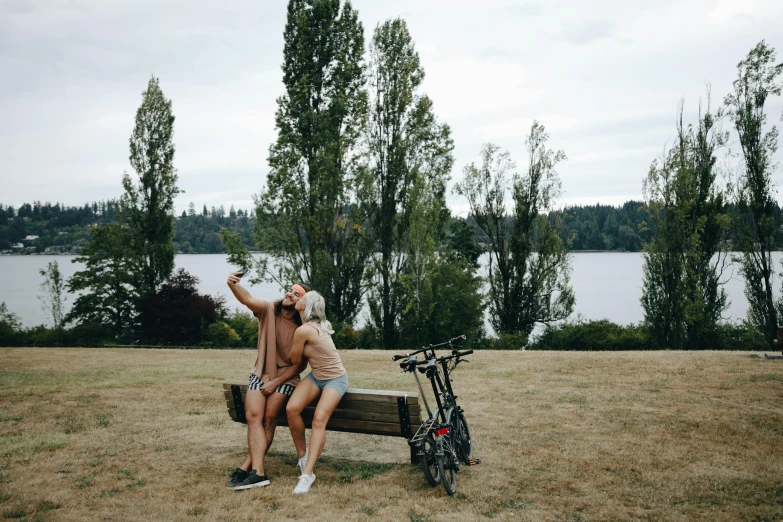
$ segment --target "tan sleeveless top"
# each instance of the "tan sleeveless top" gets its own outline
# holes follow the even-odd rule
[[[306,327],[315,329],[318,333],[318,341],[314,344],[307,342],[304,347],[303,354],[308,360],[313,377],[318,380],[327,380],[339,377],[346,373],[345,369],[330,334],[325,332],[315,323],[307,323],[300,328]]]
[[[293,346],[293,335],[297,327],[296,323],[281,316],[275,316],[274,309],[274,302],[264,301],[261,312],[256,315],[259,324],[258,347],[258,354],[252,372],[260,378],[265,374],[274,378],[288,367],[293,366],[289,356]],[[296,375],[285,383],[295,386],[301,379]]]

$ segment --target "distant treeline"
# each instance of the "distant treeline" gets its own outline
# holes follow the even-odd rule
[[[113,200],[95,202],[79,207],[70,207],[57,203],[26,203],[17,208],[0,204],[0,251],[16,251],[22,253],[77,253],[89,243],[94,225],[109,224],[115,217],[117,203]],[[560,235],[563,242],[569,242],[572,251],[604,250],[609,251],[639,252],[651,239],[654,232],[647,205],[643,202],[631,200],[618,207],[600,204],[568,207],[553,213],[559,216],[561,224]],[[193,254],[214,254],[227,252],[219,235],[221,228],[238,233],[246,246],[253,247],[254,212],[230,206],[227,212],[223,206],[207,208],[205,204],[199,212],[191,202],[188,210],[181,213],[175,220],[174,246],[178,253]],[[475,230],[475,241],[480,244],[487,240],[469,215],[468,220]],[[780,217],[781,209],[775,202],[775,215]],[[24,240],[29,236],[39,236],[33,240]],[[729,204],[727,209],[730,214],[734,208]],[[777,247],[783,247],[783,241],[778,241]]]
[[[0,251],[24,253],[78,253],[89,244],[94,227],[111,223],[116,217],[117,200],[95,202],[79,207],[69,207],[59,203],[26,203],[17,208],[0,204]],[[175,221],[174,247],[178,253],[226,253],[218,233],[222,227],[239,233],[247,246],[252,245],[253,218],[247,210],[235,210],[232,205],[227,213],[224,206],[208,208],[204,206],[200,212],[196,212],[192,203],[188,212],[184,211]]]

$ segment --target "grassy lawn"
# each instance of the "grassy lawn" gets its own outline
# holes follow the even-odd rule
[[[293,447],[286,428],[279,428],[266,465],[273,485],[241,493],[224,489],[229,473],[244,459],[245,426],[231,422],[227,414],[221,383],[224,378],[245,378],[254,360],[253,351],[89,349],[0,349],[0,518],[40,520],[474,520],[783,520],[783,361],[769,361],[749,353],[705,352],[624,352],[620,353],[484,352],[475,354],[454,373],[454,385],[467,416],[480,466],[464,469],[457,476],[457,495],[448,498],[442,487],[430,488],[419,469],[408,464],[409,450],[403,439],[328,432],[324,455],[316,468],[317,479],[309,495],[293,497],[297,476]],[[353,387],[415,391],[412,377],[400,373],[387,351],[350,351],[341,353]]]

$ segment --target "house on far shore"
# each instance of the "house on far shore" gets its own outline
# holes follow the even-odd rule
[[[40,237],[37,235],[28,235],[22,240],[25,241],[33,241],[38,239]]]

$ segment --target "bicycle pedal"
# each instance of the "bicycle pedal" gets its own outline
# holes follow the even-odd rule
[[[471,459],[468,464],[469,466],[473,466],[477,465],[481,463],[481,460],[479,459]]]

